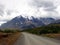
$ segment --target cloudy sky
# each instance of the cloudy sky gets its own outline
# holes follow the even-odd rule
[[[20,15],[25,16],[32,17],[30,16],[39,17],[48,17],[59,18],[60,16],[60,0],[0,0],[0,25],[14,18],[15,17]]]

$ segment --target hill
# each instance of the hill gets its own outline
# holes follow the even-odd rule
[[[54,34],[59,33],[60,33],[60,24],[49,24],[49,25],[41,27],[31,29],[23,30],[34,34],[39,34],[37,35],[44,34],[49,34],[56,33]]]

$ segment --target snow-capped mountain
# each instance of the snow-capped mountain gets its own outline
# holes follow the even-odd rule
[[[54,23],[55,19],[53,18],[40,18],[41,21],[46,25],[51,24],[49,23]]]
[[[33,28],[42,26],[47,25],[54,22],[56,20],[52,18],[36,18],[32,16],[30,20],[28,17],[26,18],[22,16],[17,16],[19,17],[16,17],[6,23],[2,24],[1,28],[15,28],[22,29]]]

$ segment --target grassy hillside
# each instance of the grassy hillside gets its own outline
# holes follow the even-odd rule
[[[55,33],[60,33],[60,24],[52,24],[45,26],[32,29],[28,29],[23,31],[30,32],[31,33],[40,35],[41,34],[49,34],[53,33],[57,34]]]

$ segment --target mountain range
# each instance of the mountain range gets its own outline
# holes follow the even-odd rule
[[[18,16],[14,18],[6,23],[2,24],[0,28],[4,28],[2,29],[8,28],[12,28],[23,29],[32,28],[44,26],[49,24],[56,23],[60,23],[60,20],[57,20],[53,18],[43,18],[39,17],[41,18],[36,18],[32,16],[31,15],[31,19],[27,18],[29,17],[26,18],[22,16]]]

